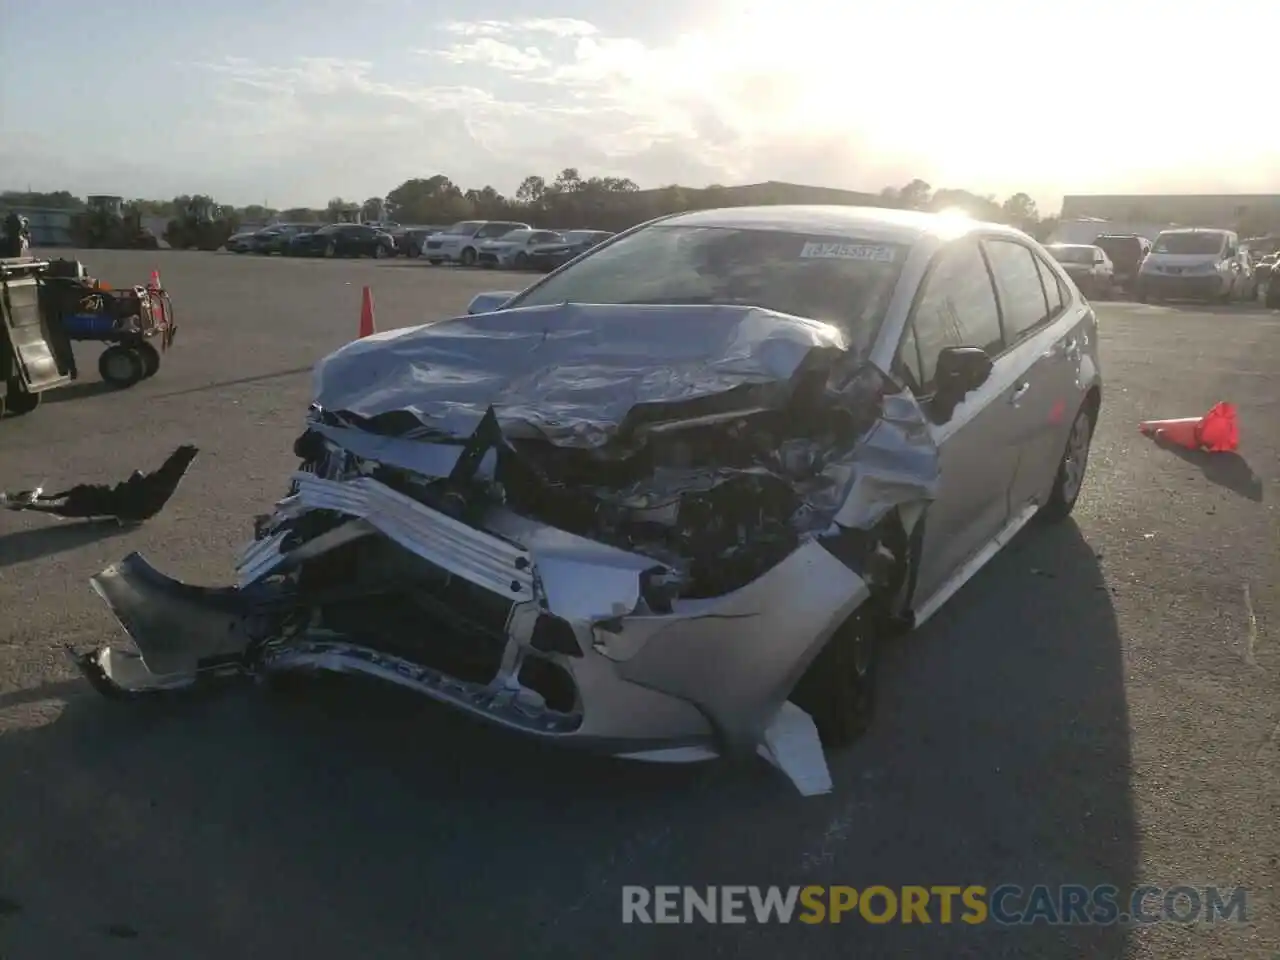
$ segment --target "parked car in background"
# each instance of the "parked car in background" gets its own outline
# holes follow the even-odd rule
[[[396,256],[395,242],[389,233],[364,224],[336,223],[322,227],[311,233],[300,234],[290,246],[290,252],[295,255],[308,256],[368,256],[379,258]]]
[[[592,230],[567,230],[558,232],[566,240],[563,248],[550,247],[531,254],[528,266],[532,269],[548,272],[579,256],[596,245],[615,235],[611,232]]]
[[[442,233],[429,237],[425,244],[424,256],[433,266],[448,262],[469,266],[476,265],[479,248],[485,241],[496,239],[517,229],[533,229],[530,224],[510,221],[476,221],[457,222]]]
[[[309,245],[309,237],[324,225],[314,224],[302,228],[289,239],[282,252],[287,256],[303,256]]]
[[[1104,234],[1098,236],[1092,243],[1104,251],[1113,266],[1113,285],[1132,293],[1141,264],[1151,249],[1151,241],[1145,237],[1134,234]]]
[[[251,252],[253,248],[253,240],[259,230],[249,230],[235,233],[225,241],[224,248],[229,252],[242,254]]]
[[[477,296],[466,316],[350,343],[316,365],[307,432],[293,446],[302,463],[273,516],[259,518],[231,589],[197,588],[164,576],[135,554],[97,575],[94,587],[135,640],[131,648],[100,647],[77,661],[97,688],[116,695],[193,686],[203,670],[251,677],[316,669],[376,676],[511,732],[637,760],[683,762],[766,754],[809,793],[832,789],[821,751],[854,742],[871,722],[880,652],[892,637],[925,622],[1032,520],[1064,521],[1080,496],[1102,394],[1095,313],[1051,256],[1021,230],[922,213],[868,208],[779,206],[686,212],[629,230],[519,293]]]
[[[1280,252],[1270,254],[1263,259],[1256,271],[1265,306],[1269,308],[1280,308]]]
[[[1151,251],[1143,261],[1138,276],[1136,294],[1138,300],[1182,299],[1226,302],[1244,297],[1252,284],[1251,269],[1244,263],[1237,234],[1233,231],[1203,228],[1182,228],[1163,231],[1158,235]]]
[[[426,238],[441,232],[446,228],[432,225],[414,225],[403,228],[400,234],[396,238],[399,251],[403,256],[412,257],[419,257],[423,255]]]
[[[1111,296],[1114,286],[1114,267],[1106,252],[1099,246],[1080,244],[1052,244],[1046,248],[1059,263],[1085,296],[1099,299]]]
[[[477,263],[481,267],[529,270],[531,260],[541,254],[552,256],[566,254],[569,248],[565,238],[558,233],[552,231],[521,228],[510,232],[497,239],[485,241],[478,249]]]
[[[286,253],[294,237],[300,233],[314,231],[320,225],[314,224],[274,224],[259,231],[255,234],[252,243],[252,248],[254,252],[265,255],[280,254]]]

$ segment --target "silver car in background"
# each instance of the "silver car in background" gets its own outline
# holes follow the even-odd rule
[[[511,231],[496,239],[484,242],[478,249],[477,264],[482,267],[510,269],[526,269],[533,258],[557,256],[568,252],[568,243],[565,237],[555,231],[522,228]]]
[[[644,761],[685,761],[763,754],[809,795],[832,788],[823,750],[850,744],[870,722],[882,644],[924,622],[1031,520],[1064,520],[1080,494],[1102,395],[1094,311],[1050,254],[1019,230],[952,217],[877,209],[778,206],[681,213],[629,230],[521,291],[476,297],[469,316],[356,340],[322,361],[289,492],[257,525],[231,588],[181,585],[134,555],[94,577],[94,586],[132,636],[134,649],[106,646],[77,657],[83,674],[105,694],[138,698],[225,677],[322,670],[365,674],[398,684],[513,732]]]
[[[1101,247],[1085,244],[1051,244],[1046,249],[1057,260],[1083,293],[1087,296],[1101,299],[1113,295],[1115,284],[1115,267],[1107,254]]]
[[[427,237],[422,245],[422,256],[432,264],[455,263],[470,267],[477,263],[479,250],[484,243],[496,239],[519,229],[532,229],[529,224],[507,221],[476,221],[457,222],[442,232]]]

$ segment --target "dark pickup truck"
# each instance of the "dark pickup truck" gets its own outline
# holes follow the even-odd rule
[[[1113,281],[1116,287],[1132,292],[1142,261],[1150,250],[1151,244],[1146,238],[1137,235],[1113,234],[1102,234],[1095,239],[1094,244],[1104,250],[1114,265]]]

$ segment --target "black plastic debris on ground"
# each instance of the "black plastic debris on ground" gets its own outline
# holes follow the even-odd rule
[[[182,445],[171,454],[161,467],[150,473],[135,471],[127,480],[113,485],[101,484],[80,484],[59,492],[46,494],[39,490],[0,494],[0,504],[11,510],[45,513],[65,518],[114,518],[122,522],[142,522],[158,514],[170,500],[199,451],[194,445]]]

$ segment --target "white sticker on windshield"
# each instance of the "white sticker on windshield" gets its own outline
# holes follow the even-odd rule
[[[894,247],[880,245],[809,241],[805,243],[799,255],[803,259],[836,259],[892,263],[896,257]]]

